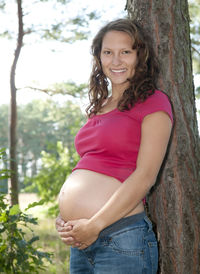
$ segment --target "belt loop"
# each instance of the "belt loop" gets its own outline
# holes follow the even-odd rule
[[[144,219],[146,222],[148,226],[148,232],[152,230],[152,223],[148,217],[146,216],[145,215]]]

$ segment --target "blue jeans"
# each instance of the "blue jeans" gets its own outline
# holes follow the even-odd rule
[[[152,224],[144,212],[138,214],[121,219],[103,230],[99,235],[98,239],[90,246],[84,250],[80,250],[76,248],[71,248],[70,265],[70,274],[124,274],[157,274],[158,256],[157,240],[156,240],[154,232],[152,230]]]

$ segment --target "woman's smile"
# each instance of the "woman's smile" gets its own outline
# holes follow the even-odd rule
[[[119,31],[109,31],[104,37],[103,39],[100,60],[101,58],[101,63],[103,71],[107,78],[110,79],[113,88],[121,86],[126,89],[129,84],[128,80],[134,76],[135,72],[135,68],[137,64],[138,60],[137,55],[137,50],[133,49],[133,44],[134,42],[131,37],[127,33]]]
[[[111,69],[111,72],[116,73],[123,73],[127,71],[127,69]]]

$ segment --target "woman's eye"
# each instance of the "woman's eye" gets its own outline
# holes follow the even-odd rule
[[[103,52],[106,56],[107,55],[111,54],[111,51],[107,51],[107,50]]]
[[[126,50],[121,53],[126,54],[130,54],[132,52],[128,50]]]

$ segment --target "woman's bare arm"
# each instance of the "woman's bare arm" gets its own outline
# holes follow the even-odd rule
[[[137,168],[124,182],[103,207],[89,220],[80,220],[68,222],[67,225],[73,225],[73,230],[66,235],[73,237],[77,242],[84,242],[83,248],[89,245],[97,238],[100,231],[109,225],[124,217],[138,205],[148,192],[155,182],[158,173],[164,158],[171,133],[172,124],[170,118],[165,112],[159,111],[145,117],[142,123],[141,136],[141,142],[137,162]]]

